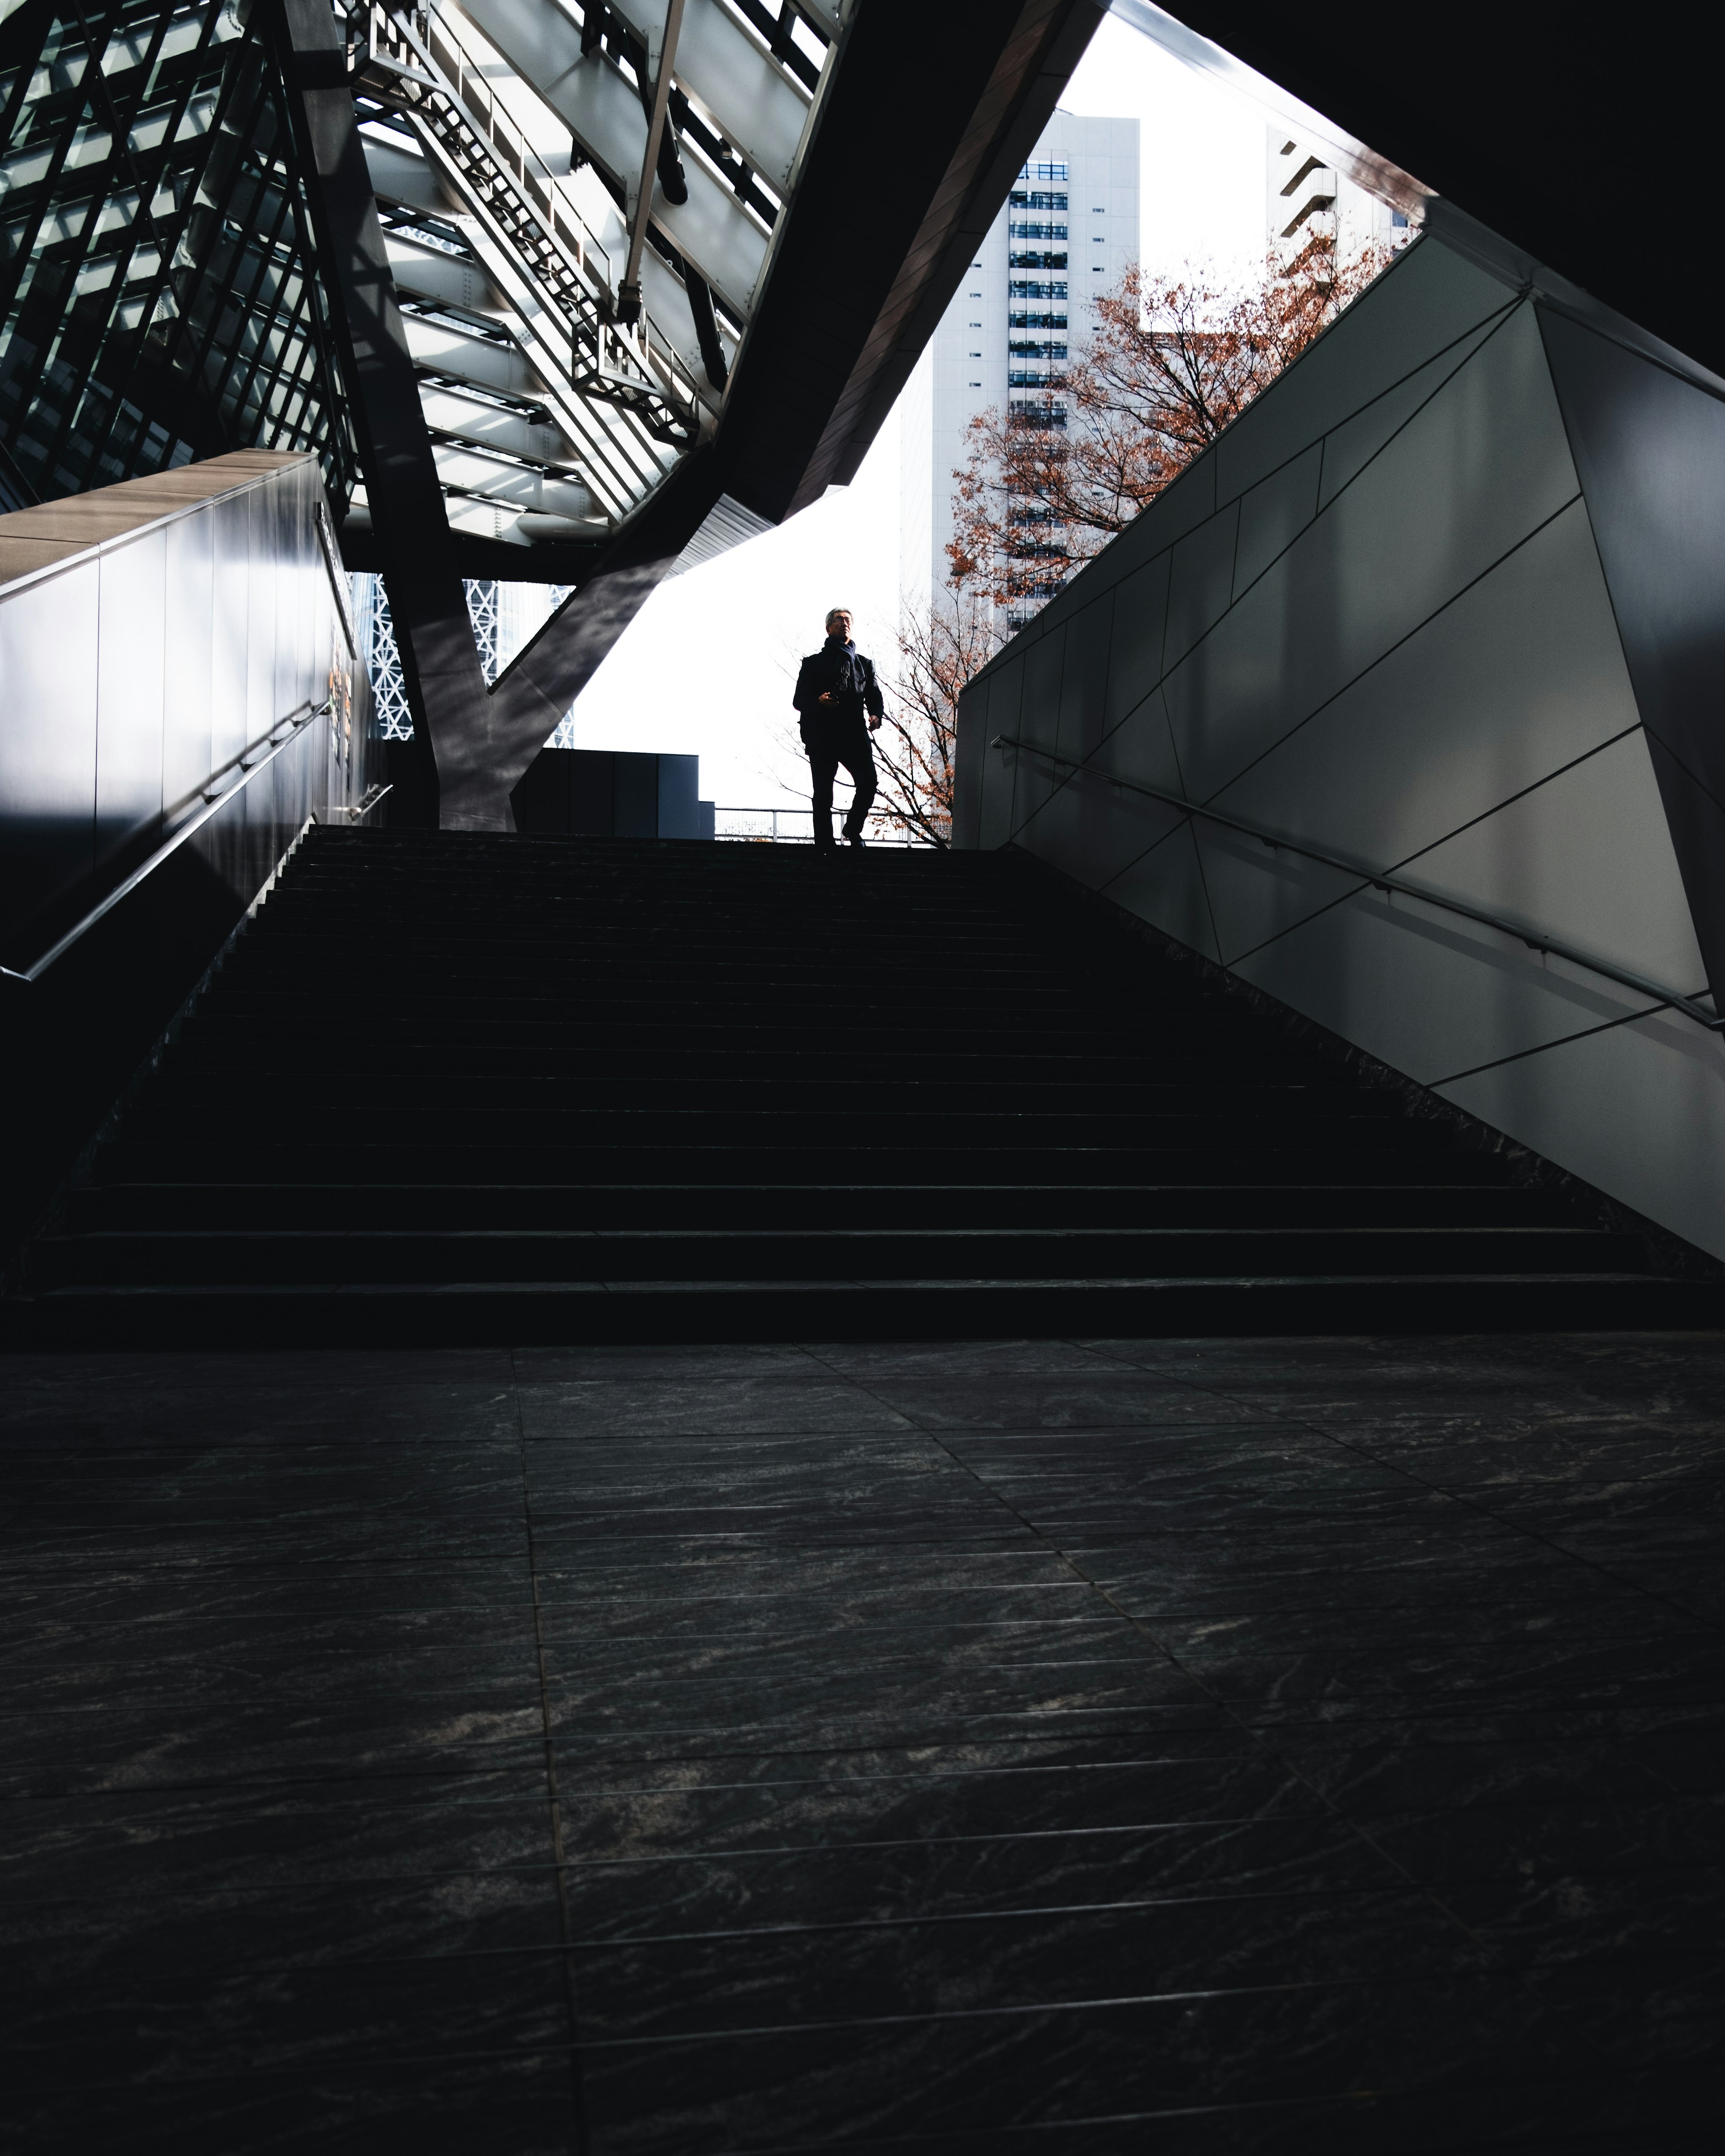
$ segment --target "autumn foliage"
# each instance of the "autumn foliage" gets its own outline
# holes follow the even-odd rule
[[[971,421],[966,465],[957,473],[954,535],[947,547],[954,586],[1024,619],[1122,531],[1302,351],[1385,264],[1378,251],[1339,264],[1327,243],[1315,240],[1290,262],[1267,259],[1261,276],[1245,290],[1226,291],[1192,274],[1175,281],[1147,280],[1135,264],[1112,290],[1094,301],[1094,327],[1076,343],[1070,364],[1050,380],[1045,404],[1060,412],[1063,425],[1034,404],[987,411]]]
[[[1094,304],[1095,321],[1039,400],[982,413],[971,422],[966,464],[957,473],[949,581],[937,589],[927,613],[907,609],[898,638],[899,666],[875,753],[881,787],[876,814],[924,843],[951,843],[957,701],[965,685],[1022,623],[1140,514],[1384,267],[1389,256],[1376,249],[1344,264],[1327,240],[1314,240],[1289,262],[1271,257],[1247,290],[1225,290],[1197,275],[1149,282],[1136,265]]]

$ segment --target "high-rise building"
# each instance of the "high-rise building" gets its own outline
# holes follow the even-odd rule
[[[1288,133],[1284,125],[1266,128],[1266,235],[1270,255],[1281,261],[1289,261],[1316,238],[1334,241],[1336,258],[1345,262],[1374,247],[1397,251],[1414,236],[1407,217],[1359,187],[1326,161],[1322,152]]]
[[[1083,117],[1057,110],[1039,139],[944,316],[906,398],[901,413],[902,580],[911,603],[926,604],[930,590],[947,575],[956,470],[965,462],[970,421],[986,409],[1040,408],[1058,425],[1066,417],[1057,385],[1076,341],[1086,333],[1092,297],[1113,287],[1139,253],[1139,123],[1135,118]]]

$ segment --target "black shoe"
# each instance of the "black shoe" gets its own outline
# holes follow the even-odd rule
[[[865,842],[860,834],[847,834],[848,844],[852,847],[860,849],[864,847]]]

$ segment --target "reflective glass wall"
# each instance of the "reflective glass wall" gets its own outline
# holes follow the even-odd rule
[[[304,190],[295,168],[284,90],[264,33],[265,11],[244,0],[112,0],[83,11],[74,0],[24,0],[0,24],[0,104],[6,131],[0,174],[0,490],[8,504],[56,498],[244,447],[315,452],[338,519],[352,492],[355,471]]]

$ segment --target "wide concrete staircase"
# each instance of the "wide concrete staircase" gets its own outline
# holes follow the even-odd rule
[[[1710,1277],[1662,1276],[1644,1245],[1576,1194],[1534,1187],[1461,1127],[1362,1077],[1338,1052],[1142,940],[1016,857],[485,837],[314,829],[31,1246],[7,1317],[13,1340],[59,1344],[547,1341],[1646,1327],[1718,1322],[1721,1292]]]

